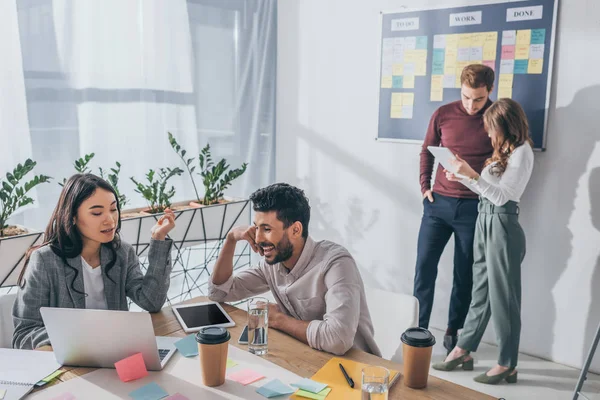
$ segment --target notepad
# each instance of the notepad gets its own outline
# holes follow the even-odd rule
[[[236,381],[244,385],[247,385],[262,379],[264,378],[264,375],[258,373],[254,371],[249,369],[245,369],[228,375],[229,379]]]
[[[24,396],[32,390],[36,383],[50,375],[60,367],[56,360],[53,352],[26,350],[6,349],[0,348],[0,391],[6,390],[5,399],[18,399]]]
[[[143,357],[141,353],[138,353],[123,359],[119,361],[114,364],[119,377],[123,382],[127,382],[139,379],[144,377],[148,375],[148,371],[147,371]]]
[[[300,389],[294,394],[297,396],[317,400],[324,400],[332,390],[333,389],[328,387],[324,389],[318,393],[314,393]]]

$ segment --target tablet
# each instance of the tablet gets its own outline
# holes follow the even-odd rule
[[[455,174],[456,177],[462,179],[466,179],[467,177],[463,175],[456,173],[456,166],[452,165],[451,161],[456,159],[455,155],[449,149],[445,147],[433,146],[428,146],[428,150],[432,153],[438,162],[447,170]]]
[[[180,324],[185,332],[195,332],[200,330],[201,328],[210,326],[223,327],[231,327],[235,326],[235,322],[231,318],[224,310],[219,303],[213,302],[206,302],[202,303],[198,303],[185,305],[178,305],[171,307]]]

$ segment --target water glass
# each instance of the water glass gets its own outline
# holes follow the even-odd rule
[[[249,300],[247,304],[248,308],[248,348],[249,352],[259,356],[266,355],[268,351],[268,299],[261,297],[254,297]]]
[[[388,400],[389,379],[390,373],[388,369],[376,366],[370,366],[362,369],[362,400]]]

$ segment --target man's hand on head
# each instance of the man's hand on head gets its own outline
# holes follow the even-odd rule
[[[236,242],[242,241],[243,240],[247,241],[254,252],[264,256],[262,248],[256,243],[256,226],[239,226],[234,228],[228,233],[227,237]]]

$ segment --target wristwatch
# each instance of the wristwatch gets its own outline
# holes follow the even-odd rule
[[[480,177],[480,175],[478,175],[474,178],[470,178],[469,181],[469,182],[471,185],[475,185],[477,184]]]

